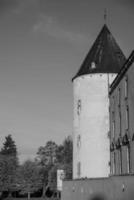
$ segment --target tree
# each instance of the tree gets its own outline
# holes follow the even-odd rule
[[[48,176],[48,184],[52,190],[55,190],[57,187],[57,169],[63,169],[65,172],[65,178],[68,179],[72,179],[72,158],[73,144],[71,136],[69,136],[66,138],[65,139],[61,145],[57,146],[56,153],[56,163],[49,169]]]
[[[13,140],[11,135],[7,135],[9,136],[5,137],[5,142],[3,143],[3,147],[0,152],[0,179],[1,191],[5,190],[6,191],[11,192],[15,189],[16,185],[16,172],[18,165],[17,149],[15,143],[15,141]]]
[[[51,168],[48,173],[48,185],[51,189],[51,190],[55,191],[57,186],[57,166],[55,165],[52,167]]]
[[[64,145],[62,144],[60,145],[59,145],[56,151],[56,157],[57,161],[59,164],[63,164],[64,160],[65,160],[64,157]]]
[[[3,148],[1,150],[1,154],[4,155],[8,155],[17,156],[17,149],[15,143],[15,141],[13,140],[11,135],[9,135],[5,137],[5,142],[3,144]]]
[[[52,141],[48,141],[44,147],[42,146],[39,148],[37,153],[39,162],[44,166],[48,166],[53,165],[56,163],[56,153],[57,147],[56,143]]]
[[[65,138],[65,140],[64,140],[62,145],[58,146],[56,153],[56,157],[57,161],[61,167],[63,170],[64,168],[65,174],[65,178],[67,179],[71,179],[72,177],[72,162],[73,146],[72,138],[71,136],[67,136],[69,137]]]
[[[66,179],[71,179],[72,177],[72,152],[73,146],[72,139],[69,135],[59,147],[55,142],[51,141],[48,141],[44,147],[40,147],[38,150],[37,155],[38,155],[36,161],[37,159],[38,164],[44,167],[44,180],[43,195],[44,197],[48,186],[50,189],[51,190],[55,190],[57,185],[57,169],[62,169],[65,171]]]
[[[29,160],[27,160],[24,164],[19,167],[18,174],[17,184],[18,184],[21,190],[21,193],[26,194],[27,192],[28,196],[28,199],[30,199],[31,192],[32,193],[34,192],[37,191],[43,187],[43,179],[41,171],[41,168],[40,167],[36,165],[36,163]]]
[[[44,172],[43,177],[44,184],[43,187],[43,196],[45,196],[47,186],[49,185],[49,172],[50,172],[52,167],[56,164],[57,160],[56,162],[56,153],[57,147],[58,147],[56,143],[52,141],[48,141],[45,146],[43,146],[39,147],[37,154],[37,156],[36,160],[38,163],[42,168],[42,172]]]

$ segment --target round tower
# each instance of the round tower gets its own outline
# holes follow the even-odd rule
[[[106,25],[104,25],[93,45],[87,55],[83,63],[75,77],[73,78],[74,94],[74,127],[73,150],[73,178],[83,178],[108,177],[110,170],[109,134],[109,104],[108,93],[109,85],[113,80],[125,61],[125,57]]]

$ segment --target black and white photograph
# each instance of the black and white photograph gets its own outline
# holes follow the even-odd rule
[[[0,200],[132,200],[134,196],[134,81],[134,0],[0,0]]]

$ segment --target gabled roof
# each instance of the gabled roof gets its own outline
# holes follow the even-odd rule
[[[126,60],[126,59],[122,51],[116,42],[116,41],[109,30],[106,24],[105,24],[101,30],[98,36],[90,50],[87,55],[77,74],[76,75],[73,79],[74,79],[79,76],[88,74],[97,73],[118,73],[121,68],[122,67]]]

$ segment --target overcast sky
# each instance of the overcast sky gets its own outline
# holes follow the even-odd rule
[[[73,120],[73,92],[71,78],[75,75],[92,44],[96,38],[104,23],[103,17],[105,8],[107,8],[107,22],[108,26],[116,40],[126,56],[130,54],[134,47],[134,0],[0,0],[0,136],[0,146],[2,144],[6,135],[11,134],[17,145],[21,161],[30,158],[34,157],[39,146],[45,145],[46,142],[51,139],[60,144],[68,134],[72,134]]]

